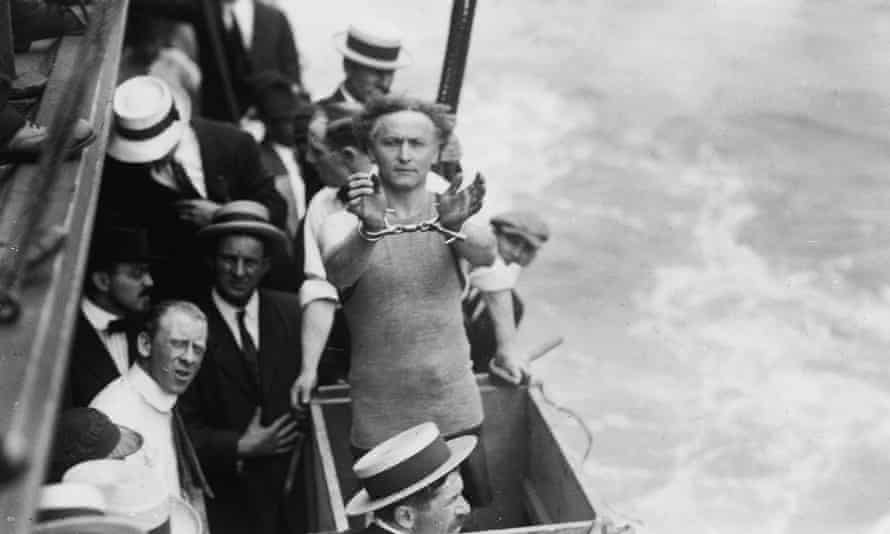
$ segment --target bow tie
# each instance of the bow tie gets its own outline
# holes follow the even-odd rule
[[[109,322],[105,329],[108,334],[125,333],[129,330],[132,325],[132,321],[123,318],[119,318]]]

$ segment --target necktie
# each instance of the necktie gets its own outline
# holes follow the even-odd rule
[[[259,386],[259,372],[258,351],[254,341],[246,327],[245,320],[245,310],[239,310],[236,315],[242,344],[242,350],[247,368],[255,385]]]
[[[173,180],[182,196],[186,199],[197,199],[202,197],[195,187],[183,166],[177,161],[172,156],[169,160]]]

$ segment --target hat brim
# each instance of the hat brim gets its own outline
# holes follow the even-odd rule
[[[186,122],[179,120],[173,122],[169,127],[157,136],[144,140],[130,140],[114,134],[113,128],[107,147],[107,152],[112,158],[125,163],[146,163],[160,160],[171,152],[177,145],[182,138]]]
[[[374,500],[370,496],[364,488],[351,498],[346,507],[346,514],[354,516],[377,510],[404,499],[457,468],[460,463],[469,456],[477,444],[478,440],[475,436],[463,436],[447,441],[448,446],[451,450],[451,457],[437,469],[422,479],[398,492],[389,496]]]
[[[198,231],[198,238],[207,242],[224,235],[235,234],[245,234],[254,235],[272,246],[281,250],[287,251],[287,238],[283,231],[268,223],[253,221],[231,221],[208,225]]]
[[[536,235],[509,225],[503,224],[498,227],[499,231],[508,234],[517,236],[522,238],[529,242],[533,247],[538,248],[545,242],[545,240]]]
[[[407,66],[412,63],[412,58],[404,48],[400,48],[399,55],[395,60],[389,61],[381,60],[362,55],[352,50],[346,46],[347,36],[347,31],[337,33],[333,37],[334,47],[345,57],[357,63],[373,68],[384,70],[396,70]]]
[[[81,534],[143,534],[144,530],[139,528],[130,521],[122,518],[107,516],[91,516],[89,517],[74,517],[49,521],[35,525],[30,532],[34,534],[70,534],[74,532]]]

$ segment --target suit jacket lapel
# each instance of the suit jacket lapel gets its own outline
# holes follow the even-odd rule
[[[218,167],[220,156],[209,141],[208,133],[203,127],[200,120],[192,120],[191,125],[198,140],[200,154],[208,198],[210,200],[219,203],[228,203],[231,199],[227,184],[223,175]]]
[[[214,362],[233,382],[237,383],[247,396],[252,399],[257,399],[257,391],[250,380],[242,352],[228,326],[216,307],[212,299],[208,299],[209,304],[205,307],[212,339],[212,351]]]

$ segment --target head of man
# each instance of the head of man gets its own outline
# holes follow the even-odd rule
[[[470,505],[463,496],[463,482],[458,471],[454,470],[416,493],[398,502],[375,512],[377,517],[408,532],[415,534],[456,534],[460,531],[470,512]]]
[[[196,375],[203,359],[206,348],[207,330],[207,319],[201,310],[193,304],[185,301],[165,301],[154,307],[146,324],[145,331],[138,336],[139,363],[164,392],[178,396],[185,391]]]
[[[395,73],[394,69],[377,68],[344,58],[343,67],[345,73],[344,88],[359,102],[366,103],[374,98],[388,95],[393,82]]]
[[[300,106],[297,95],[293,91],[292,82],[279,72],[267,70],[255,74],[249,81],[256,100],[258,116],[266,128],[265,137],[273,142],[287,146],[295,146],[297,142],[295,117],[300,113]]]
[[[359,142],[354,130],[352,116],[345,116],[328,123],[323,141],[310,143],[310,149],[313,153],[315,163],[322,181],[329,187],[340,187],[344,185],[350,175],[360,172],[369,172],[373,164],[370,157]]]
[[[355,120],[356,135],[378,167],[384,186],[392,190],[411,190],[422,187],[432,166],[437,160],[441,149],[451,133],[453,125],[447,114],[447,106],[429,103],[418,99],[405,97],[387,97],[372,100]]]
[[[498,252],[506,264],[515,263],[523,267],[527,266],[534,260],[539,249],[549,238],[549,227],[538,215],[530,211],[512,210],[493,217],[491,221],[492,227],[497,240]]]
[[[145,232],[137,229],[119,228],[110,228],[99,233],[92,247],[85,290],[87,296],[100,307],[113,314],[120,316],[149,311],[151,294],[154,284],[150,271],[152,258]]]

